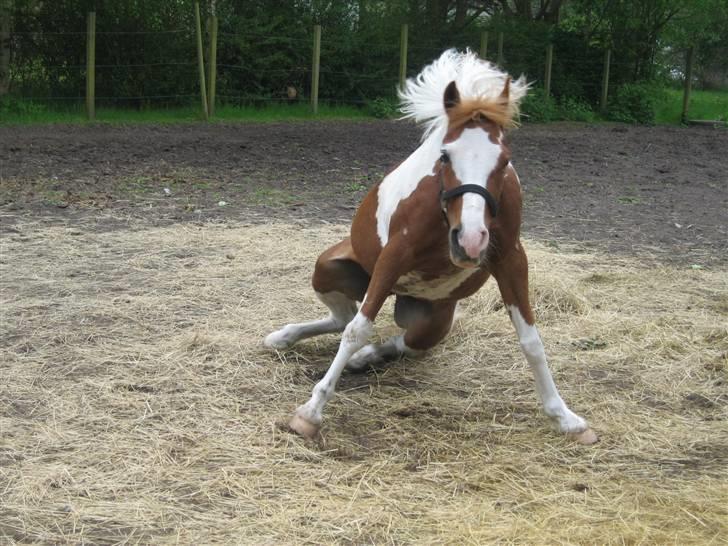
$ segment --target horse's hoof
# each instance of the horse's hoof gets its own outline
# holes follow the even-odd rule
[[[599,438],[593,430],[588,428],[583,431],[576,433],[571,433],[567,436],[573,440],[583,445],[592,445],[598,442]]]
[[[294,432],[305,438],[311,439],[317,435],[319,431],[320,425],[312,422],[297,413],[296,412],[289,422],[289,428]]]
[[[265,337],[263,343],[266,347],[277,350],[284,350],[288,348],[293,344],[285,338],[285,336],[281,330],[274,332]]]

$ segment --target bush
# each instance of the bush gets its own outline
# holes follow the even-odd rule
[[[0,100],[0,114],[26,116],[30,116],[42,113],[46,111],[45,105],[29,101],[24,101],[10,97],[2,97]]]
[[[521,104],[521,114],[525,121],[541,123],[552,121],[558,118],[559,113],[556,103],[552,97],[547,97],[542,89],[536,88],[529,91]]]
[[[584,101],[571,97],[567,96],[560,99],[559,110],[559,117],[564,120],[571,121],[591,122],[595,120],[595,115],[590,105]]]
[[[389,119],[397,117],[399,116],[398,104],[395,100],[383,97],[379,97],[367,103],[367,109],[372,116],[382,119]]]
[[[654,124],[656,116],[656,108],[661,99],[661,94],[664,92],[653,85],[652,84],[626,84],[621,86],[610,100],[607,115],[610,120],[628,123],[645,124],[649,125]]]

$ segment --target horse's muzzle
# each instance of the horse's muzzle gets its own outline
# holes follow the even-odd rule
[[[489,235],[487,231],[465,238],[465,244],[463,244],[463,238],[460,227],[450,229],[449,238],[450,256],[453,263],[458,267],[467,268],[478,267],[485,260],[489,239]]]

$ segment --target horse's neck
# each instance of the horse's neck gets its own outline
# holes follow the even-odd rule
[[[434,174],[435,165],[439,156],[442,136],[437,130],[427,138],[410,156],[388,175],[384,179],[378,188],[377,223],[377,233],[383,247],[387,243],[389,236],[390,221],[400,203],[415,191],[423,179]]]

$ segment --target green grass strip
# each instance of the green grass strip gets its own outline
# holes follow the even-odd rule
[[[235,121],[264,122],[307,120],[332,120],[371,119],[371,115],[364,109],[350,106],[330,105],[320,105],[318,114],[314,116],[308,104],[294,104],[258,107],[248,106],[241,107],[225,106],[216,107],[215,115],[210,121],[217,122]],[[199,109],[192,107],[177,107],[139,110],[111,108],[97,108],[95,123],[125,124],[130,123],[188,123],[201,120]],[[0,110],[0,125],[52,124],[80,124],[89,123],[82,108],[72,108],[64,110],[48,109],[39,104],[23,103],[10,110]]]
[[[688,114],[688,119],[695,120],[728,120],[728,91],[710,91],[692,90]],[[662,124],[673,124],[680,123],[683,95],[683,91],[676,89],[665,89],[664,100],[656,104],[656,122]]]

